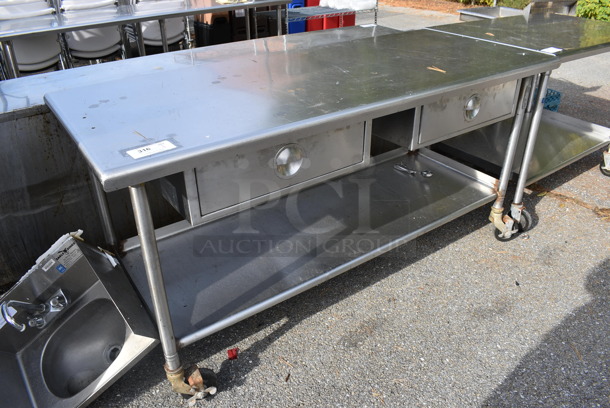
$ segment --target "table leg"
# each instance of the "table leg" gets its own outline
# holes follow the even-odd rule
[[[161,39],[163,52],[165,53],[169,51],[169,48],[167,40],[166,25],[165,19],[161,19],[159,20],[158,20],[160,28]]]
[[[138,22],[134,24],[134,26],[136,34],[136,38],[139,56],[145,56],[146,54],[144,41],[143,36],[141,23],[139,22]]]
[[[119,26],[119,30],[121,41],[121,59],[126,59],[131,57],[131,50],[130,46],[129,37],[126,31],[126,27],[125,25],[121,25]]]
[[[494,225],[498,231],[494,231],[495,234],[499,234],[503,237],[510,237],[513,225],[512,220],[503,218],[504,206],[504,202],[509,182],[512,172],[514,159],[518,144],[524,119],[525,111],[529,104],[529,95],[533,94],[532,85],[534,77],[529,77],[524,80],[522,84],[517,108],[511,131],[499,180],[497,191],[497,197],[492,207],[489,219]]]
[[[181,365],[177,349],[165,288],[150,208],[144,184],[129,187],[129,190],[138,233],[142,250],[142,254],[153,305],[156,322],[166,363],[166,371],[177,371],[181,369]]]
[[[540,121],[542,118],[542,112],[544,109],[544,99],[546,96],[546,90],[551,72],[544,72],[540,78],[540,82],[538,86],[538,96],[536,99],[534,114],[527,139],[527,144],[525,147],[525,153],[523,153],[523,161],[521,164],[521,169],[519,172],[519,179],[517,182],[517,191],[515,191],[515,197],[513,200],[513,206],[522,206],[523,194],[527,180],[527,172],[534,153],[534,148],[536,145],[536,138],[538,135],[538,129],[540,126]],[[513,211],[511,207],[511,216],[513,215]]]
[[[527,181],[529,164],[532,158],[536,142],[539,127],[544,107],[544,101],[546,94],[549,77],[551,72],[542,73],[539,83],[534,113],[531,122],[525,150],[521,166],[514,199],[511,208],[511,217],[516,221],[514,222],[519,224],[524,207],[522,202],[525,186]]]
[[[283,10],[281,5],[278,5],[277,8],[277,22],[278,20],[277,29],[277,35],[280,36],[282,35],[282,29],[284,21],[283,20],[283,14],[282,10]]]
[[[74,67],[72,58],[71,54],[66,38],[65,33],[58,33],[58,40],[60,47],[61,53],[60,58],[62,69],[70,69]]]
[[[249,40],[251,39],[251,34],[250,29],[251,31],[250,24],[250,10],[251,9],[247,8],[245,10],[245,25],[246,35],[246,39]]]
[[[253,17],[254,38],[257,39],[258,37],[258,23],[257,19],[256,8],[253,9],[253,13],[254,19]]]
[[[2,41],[1,44],[2,59],[4,67],[3,66],[7,79],[18,78],[19,76],[18,64],[17,63],[16,58],[12,44],[12,41],[8,40],[9,41]]]
[[[191,21],[189,17],[190,16],[184,16],[184,23],[186,28],[185,33],[186,49],[190,49],[194,48],[193,44],[194,44],[194,34],[191,29]]]
[[[116,248],[118,242],[112,221],[111,214],[105,192],[98,178],[90,171],[90,176],[93,187],[94,197],[101,220],[105,241],[105,243],[110,245],[112,248]]]

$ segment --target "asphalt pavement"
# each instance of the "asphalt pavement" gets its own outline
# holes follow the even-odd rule
[[[197,404],[202,407],[427,407],[610,407],[610,179],[599,172],[601,152],[596,152],[543,180],[525,196],[525,205],[536,214],[534,229],[508,243],[494,240],[488,220],[489,206],[482,207],[403,246],[304,293],[181,350],[182,361],[213,369],[219,380],[219,393]],[[549,87],[563,92],[560,112],[610,127],[610,53],[567,63],[554,73]],[[161,350],[159,346],[93,403],[93,407],[185,407],[183,398],[173,393],[165,380]],[[412,29],[458,21],[458,16],[409,9],[381,7],[378,23],[399,29]],[[238,347],[239,358],[228,361],[227,350]],[[372,14],[359,16],[359,23],[371,22]]]

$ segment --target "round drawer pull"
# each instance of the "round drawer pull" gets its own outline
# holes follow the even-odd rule
[[[469,121],[473,120],[477,116],[480,111],[481,107],[481,99],[478,94],[473,94],[475,95],[470,96],[467,101],[464,107],[464,115],[466,120]]]
[[[296,175],[302,166],[306,156],[303,148],[297,144],[290,144],[280,148],[275,156],[274,162],[276,175],[283,179],[289,179]]]

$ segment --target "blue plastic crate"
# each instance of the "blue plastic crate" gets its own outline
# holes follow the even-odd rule
[[[557,112],[560,104],[561,98],[561,92],[551,89],[547,88],[546,96],[543,100],[544,109],[552,111]]]
[[[288,33],[291,34],[305,32],[306,30],[306,21],[298,21],[294,22],[288,22]],[[305,6],[305,0],[293,0],[289,5],[288,3],[288,8],[300,8]]]

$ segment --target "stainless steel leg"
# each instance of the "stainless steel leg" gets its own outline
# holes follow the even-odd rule
[[[142,30],[141,24],[142,23],[138,22],[134,25],[135,28],[137,45],[138,49],[139,56],[145,56],[146,54],[145,47]]]
[[[512,234],[514,222],[510,217],[504,217],[504,202],[508,185],[512,171],[514,159],[520,137],[526,109],[529,101],[529,95],[533,93],[532,89],[533,77],[528,77],[522,83],[518,104],[509,140],[507,147],[497,190],[497,197],[492,207],[489,219],[497,230],[493,232],[504,238],[508,239]]]
[[[154,308],[155,317],[166,362],[166,371],[177,371],[181,369],[181,365],[177,350],[177,346],[174,334],[161,267],[153,223],[146,191],[144,184],[129,187],[129,188],[138,234],[141,244],[143,259]]]
[[[513,206],[522,206],[522,202],[525,186],[527,181],[529,164],[532,158],[538,131],[544,107],[544,99],[546,94],[550,71],[541,75],[536,102],[535,109],[530,126],[527,142],[521,166],[515,194],[513,202]],[[511,208],[511,217],[513,214],[513,208]],[[514,218],[518,221],[519,221],[519,218]]]
[[[162,48],[164,53],[168,52],[169,50],[167,39],[167,37],[165,19],[162,19],[158,20],[160,28],[161,39],[162,43]]]
[[[2,53],[2,58],[4,66],[4,70],[6,75],[8,79],[15,78],[19,78],[19,73],[18,66],[12,43],[12,41],[1,41]]]
[[[245,10],[245,25],[246,35],[246,39],[249,40],[251,39],[250,24],[250,10],[251,9],[247,8]]]
[[[536,95],[535,91],[534,93],[533,91],[530,95],[528,103],[526,112],[530,114],[533,108]],[[540,79],[540,74],[536,74],[538,75],[535,75],[535,82],[536,84],[539,83]]]
[[[191,49],[193,48],[194,40],[194,34],[191,29],[191,20],[189,16],[185,16],[184,19],[184,23],[186,28],[185,33],[186,48]]]
[[[378,9],[379,3],[378,5],[378,0],[376,0],[376,2],[374,10],[374,24],[377,25],[378,23]]]
[[[277,29],[277,35],[280,36],[282,35],[282,28],[284,23],[283,18],[282,6],[278,4],[277,9],[277,22],[278,20]]]
[[[256,12],[256,8],[253,9],[253,13],[254,19],[253,17],[254,38],[257,39],[258,37],[258,24]]]
[[[500,176],[498,188],[498,196],[493,205],[494,208],[503,209],[503,204],[511,175],[515,155],[524,119],[524,115],[530,93],[533,80],[533,77],[528,77],[523,82],[521,89],[521,93],[506,151],[506,152]]]
[[[119,32],[121,40],[121,59],[126,59],[130,57],[131,57],[131,53],[129,37],[126,31],[125,25],[120,25],[119,28]]]
[[[94,190],[94,196],[101,220],[104,236],[106,243],[116,248],[117,240],[111,217],[106,195],[98,179],[91,171],[90,174]]]
[[[60,57],[61,64],[63,69],[68,69],[73,68],[73,62],[70,50],[67,41],[65,37],[65,33],[60,33],[57,38],[59,43],[61,52]]]

